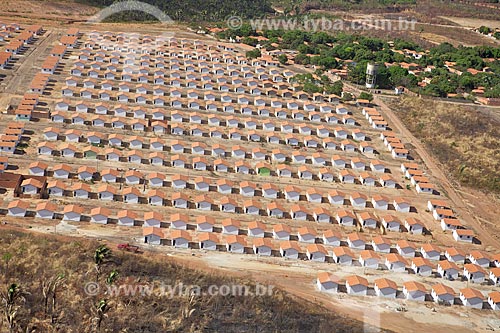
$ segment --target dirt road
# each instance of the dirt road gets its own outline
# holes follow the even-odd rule
[[[22,64],[12,73],[7,76],[5,93],[22,95],[26,92],[26,87],[34,76],[39,70],[36,66],[41,64],[47,55],[55,41],[58,37],[58,33],[55,31],[48,31],[42,36],[38,38],[41,39],[33,45],[31,45],[26,53],[22,58]]]
[[[438,179],[440,185],[441,185],[449,199],[453,202],[453,208],[459,213],[460,217],[467,225],[475,230],[477,236],[484,245],[489,245],[500,249],[500,243],[497,239],[493,238],[489,232],[484,229],[480,221],[476,218],[474,213],[469,208],[467,203],[450,182],[438,164],[418,139],[407,129],[399,118],[395,114],[381,99],[376,97],[374,101],[379,107],[388,120],[394,127],[393,129],[400,133],[403,141],[411,144],[415,147],[413,152],[419,155],[433,176]]]

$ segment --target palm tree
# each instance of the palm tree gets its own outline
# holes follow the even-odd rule
[[[65,276],[61,273],[41,282],[41,286],[44,302],[44,308],[45,314],[49,314],[49,299],[52,299],[51,310],[52,318],[52,322],[55,319],[54,314],[56,310],[57,306],[57,293],[59,289],[65,281]]]
[[[118,271],[114,269],[108,276],[106,279],[106,283],[109,285],[111,285],[115,283],[119,275]]]
[[[26,301],[25,297],[29,294],[22,290],[20,286],[14,283],[8,287],[6,292],[1,292],[1,299],[3,307],[5,318],[9,326],[9,332],[13,332],[16,325],[16,321],[19,311],[21,307],[20,303],[24,303]]]
[[[100,332],[101,326],[103,321],[107,316],[107,312],[109,311],[110,307],[108,301],[105,299],[101,299],[97,304],[94,311],[95,311],[95,319],[94,317],[95,325],[95,330],[96,332]]]
[[[105,245],[101,245],[95,250],[94,257],[94,261],[96,272],[96,282],[98,282],[101,271],[102,266],[111,255],[111,250]]]

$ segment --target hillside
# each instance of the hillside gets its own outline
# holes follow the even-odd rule
[[[480,112],[476,106],[453,106],[432,100],[407,97],[400,100],[395,100],[390,103],[391,108],[398,111],[398,115],[413,134],[423,142],[438,159],[452,176],[463,185],[482,190],[500,193],[500,158],[499,149],[500,135],[498,119],[494,118],[495,112]]]
[[[155,6],[162,10],[174,20],[179,21],[220,21],[225,20],[229,17],[235,15],[244,18],[248,18],[259,17],[267,13],[274,12],[271,8],[268,0],[243,0],[239,1],[221,0],[197,0],[175,1],[151,0],[145,0],[145,2]],[[150,19],[142,13],[137,13],[130,12],[126,13],[122,13],[118,16],[113,16],[110,20],[122,21],[130,19],[137,20],[145,20]],[[112,0],[75,0],[88,5],[93,5],[99,7],[106,7],[116,2]]]
[[[6,293],[9,285],[16,283],[24,294],[13,304],[20,309],[15,319],[15,329],[11,332],[96,332],[96,325],[102,313],[101,332],[283,332],[331,332],[334,326],[337,332],[359,332],[363,324],[335,315],[301,300],[293,299],[282,291],[276,290],[271,295],[255,297],[233,296],[204,296],[194,297],[175,292],[173,297],[155,295],[134,297],[115,297],[101,293],[96,296],[87,296],[84,291],[86,284],[96,280],[94,254],[99,245],[95,242],[51,236],[34,235],[7,229],[3,226],[0,232],[1,252],[0,277],[2,298]],[[173,262],[168,262],[164,256],[152,256],[148,253],[140,254],[124,253],[113,248],[113,253],[104,260],[98,280],[101,289],[105,289],[106,279],[114,281],[114,287],[127,284],[157,286],[162,282],[171,285],[199,285],[204,291],[211,285],[222,285],[243,284],[252,287],[252,282],[238,280],[215,273],[208,274],[203,272],[185,268]],[[55,281],[58,276],[64,277],[53,289],[47,285],[47,281]],[[0,325],[0,332],[8,332],[4,313]],[[96,306],[102,300],[107,300],[107,306],[101,313]],[[56,291],[54,311],[51,289]],[[119,274],[117,278],[109,277],[114,270]],[[48,290],[46,307],[43,289]]]

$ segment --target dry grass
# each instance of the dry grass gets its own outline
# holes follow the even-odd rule
[[[422,141],[452,175],[457,180],[462,184],[478,189],[500,193],[500,125],[497,119],[481,111],[476,106],[461,106],[425,99],[406,97],[401,99],[390,102],[390,106],[397,112],[411,132]]]
[[[282,291],[275,290],[271,296],[250,297],[228,296],[207,296],[191,297],[177,294],[171,298],[160,297],[156,295],[140,297],[113,297],[109,295],[88,296],[84,292],[84,285],[96,278],[93,255],[98,243],[91,241],[75,240],[47,235],[35,235],[3,228],[0,233],[1,252],[2,258],[9,252],[12,256],[7,269],[5,260],[1,260],[1,291],[4,292],[10,283],[16,283],[29,293],[21,306],[15,332],[97,332],[94,327],[96,315],[95,306],[101,299],[107,298],[111,307],[103,321],[100,332],[311,332],[331,332],[333,326],[340,332],[358,332],[362,330],[361,323],[330,313],[323,309],[303,301],[293,300]],[[169,261],[163,256],[154,257],[147,254],[135,254],[122,253],[117,250],[103,269],[99,283],[103,289],[105,277],[115,268],[120,274],[115,286],[129,282],[156,285],[162,282],[169,284],[199,285],[205,290],[209,285],[236,284],[253,285],[249,282],[185,268]],[[52,316],[50,308],[45,314],[41,283],[61,273],[66,277],[63,285],[58,289],[57,306]],[[5,322],[0,322],[0,332],[8,332]]]

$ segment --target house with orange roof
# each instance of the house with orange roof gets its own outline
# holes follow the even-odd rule
[[[346,196],[345,193],[336,190],[332,190],[328,192],[328,200],[330,204],[338,205],[342,205],[344,204],[345,196]]]
[[[482,309],[485,298],[483,294],[479,290],[471,288],[462,288],[464,289],[460,289],[459,298],[463,305],[467,307],[470,307],[478,309]]]
[[[160,228],[163,219],[163,215],[161,213],[153,211],[148,211],[144,213],[143,220],[144,221],[143,226],[154,227]]]
[[[348,294],[362,296],[366,296],[368,287],[368,280],[363,277],[357,275],[347,276],[345,284],[347,291]]]
[[[230,213],[236,213],[236,210],[238,206],[238,203],[233,199],[228,197],[224,197],[219,200],[219,207],[220,211]]]
[[[339,283],[339,278],[334,275],[327,272],[319,272],[317,276],[316,283],[317,287],[319,291],[332,293],[337,292]]]
[[[195,222],[197,226],[197,231],[208,232],[213,232],[213,228],[215,224],[215,219],[212,217],[204,215],[199,215],[201,216],[197,216]]]
[[[480,266],[486,268],[490,266],[491,259],[489,255],[482,251],[476,250],[472,250],[467,257],[470,261],[472,263]]]
[[[307,227],[302,227],[297,230],[297,232],[298,240],[301,242],[314,243],[317,235],[317,233],[314,229]]]
[[[413,258],[411,264],[411,268],[415,274],[421,275],[424,276],[428,276],[432,274],[432,270],[434,267],[430,261],[430,260],[420,257],[415,257],[417,258]]]
[[[494,265],[494,266],[499,267],[500,267],[500,253],[497,254],[492,257],[492,261]]]
[[[359,214],[358,215],[358,220],[364,229],[365,228],[369,228],[374,229],[377,227],[378,221],[376,216],[371,213],[367,212],[363,212]]]
[[[189,216],[184,214],[176,213],[171,215],[170,216],[170,228],[175,229],[187,230],[187,225],[189,221]]]
[[[441,250],[438,246],[428,243],[424,244],[420,247],[420,252],[424,258],[431,260],[440,260],[441,252],[443,252]]]
[[[387,214],[389,215],[386,215],[381,218],[381,222],[384,227],[387,231],[400,231],[401,227],[401,222],[397,217]]]
[[[244,237],[239,235],[229,235],[226,239],[226,248],[228,252],[237,253],[244,253],[247,243]]]
[[[385,278],[379,278],[381,279],[376,279],[374,282],[374,286],[375,294],[380,297],[391,298],[396,298],[396,293],[397,295],[398,288],[397,284],[393,281]]]
[[[47,192],[49,195],[50,196],[58,196],[60,197],[64,195],[64,192],[66,188],[66,184],[61,181],[57,180],[53,180],[55,181],[49,181],[47,184]]]
[[[421,221],[418,219],[412,217],[410,218],[406,218],[404,222],[405,227],[408,232],[409,233],[418,235],[423,233],[426,228],[425,224]]]
[[[403,239],[396,242],[396,249],[399,254],[406,257],[413,257],[415,256],[415,252],[416,246],[415,244],[406,240]]]
[[[466,264],[464,265],[463,274],[466,279],[470,282],[475,283],[482,283],[485,279],[487,274],[485,270],[480,266],[475,264],[469,263],[471,264]]]
[[[72,169],[70,165],[64,164],[58,164],[53,167],[52,168],[52,174],[53,178],[60,179],[68,179],[71,173]]]
[[[385,253],[389,253],[391,248],[392,244],[389,240],[381,236],[377,236],[372,239],[371,244],[373,249],[377,252]]]
[[[248,224],[248,236],[254,237],[258,237],[260,238],[264,237],[265,232],[266,228],[265,224],[259,221],[253,221]]]
[[[453,217],[454,218],[442,218],[440,224],[443,231],[452,230],[461,229],[464,227],[463,226],[459,220]]]
[[[254,215],[258,215],[260,214],[260,210],[262,206],[259,201],[248,199],[250,200],[245,200],[243,203],[243,207],[242,207],[245,213],[245,214]]]
[[[324,246],[320,244],[309,244],[306,249],[306,254],[308,259],[312,261],[315,261],[324,262],[328,253]]]
[[[408,264],[406,260],[400,255],[395,253],[390,253],[386,256],[384,264],[387,268],[388,269],[395,272],[405,272],[407,264]]]
[[[340,246],[341,236],[341,234],[331,229],[327,229],[329,230],[324,231],[322,235],[323,244],[337,247]]]
[[[494,291],[490,293],[489,292],[488,298],[487,300],[490,306],[493,310],[500,310],[500,291]]]
[[[409,213],[411,208],[411,204],[409,200],[399,197],[398,197],[394,199],[392,203],[396,211],[405,213]]]
[[[255,238],[253,241],[253,250],[255,254],[263,256],[269,256],[272,254],[273,246],[272,241],[268,238]]]
[[[80,222],[84,211],[84,208],[81,206],[72,204],[70,205],[66,205],[63,210],[63,219],[61,220],[65,221]]]
[[[374,195],[371,199],[371,202],[373,206],[373,208],[381,210],[388,210],[389,206],[388,207],[390,199],[384,196],[380,195],[376,194],[378,195]],[[384,222],[384,217],[388,217],[386,216],[385,215],[382,219],[383,224]],[[391,229],[391,227],[388,228]]]
[[[38,161],[34,162],[33,162],[28,166],[29,174],[35,176],[45,176],[46,171],[48,168],[48,164],[44,162]]]
[[[334,262],[341,265],[344,265],[351,266],[354,258],[354,254],[349,248],[341,246],[338,246],[333,248],[332,253],[332,258]]]
[[[347,170],[341,170],[340,172],[339,170],[338,177],[339,179],[342,183],[353,184],[355,183],[355,179],[357,178],[355,174]]]
[[[359,192],[354,192],[350,194],[349,200],[350,202],[353,207],[360,208],[364,208],[366,207],[366,203],[368,199],[369,198],[365,195]]]
[[[360,233],[354,232],[355,233],[348,234],[347,237],[347,243],[349,247],[355,249],[359,249],[364,250],[366,242],[364,238]]]
[[[35,195],[41,192],[41,191],[45,184],[41,181],[34,178],[27,178],[29,179],[24,179],[21,184],[21,189],[23,194],[28,195]]]
[[[173,193],[171,198],[172,206],[174,206],[176,208],[180,208],[187,209],[189,201],[188,200],[188,196],[183,193],[179,192],[174,192],[176,193]]]
[[[144,238],[144,243],[154,245],[160,245],[163,238],[164,240],[165,238],[165,234],[163,233],[163,229],[155,227],[143,227],[142,230],[142,235]]]
[[[283,240],[288,240],[290,239],[291,229],[288,225],[284,224],[278,224],[273,226],[273,237],[274,239]]]
[[[90,212],[90,221],[93,223],[103,224],[107,224],[108,223],[108,219],[111,215],[112,214],[110,210],[104,207],[95,207],[97,208],[93,208]]]
[[[489,278],[494,285],[500,284],[500,267],[493,267],[495,268],[491,268],[489,274]]]
[[[222,233],[225,234],[234,235],[238,235],[240,226],[240,223],[237,221],[231,218],[227,218],[221,221],[222,227]]]
[[[414,281],[407,281],[403,283],[403,287],[402,291],[404,296],[407,300],[418,301],[424,301],[428,291],[426,287],[422,284],[418,282]]]
[[[433,185],[434,184],[421,182],[415,185],[417,193],[424,193],[433,194],[435,189],[435,186]]]
[[[437,273],[442,277],[449,280],[454,280],[458,279],[459,275],[459,267],[453,262],[451,262],[447,260],[440,260],[437,266]]]
[[[302,251],[299,245],[296,241],[285,240],[280,243],[280,253],[282,257],[292,259],[298,259],[299,255]]]
[[[7,215],[9,216],[18,217],[25,217],[27,211],[30,206],[29,202],[25,201],[18,200],[14,200],[9,203],[7,207],[7,211],[8,211]]]
[[[279,177],[284,177],[291,178],[293,173],[293,171],[291,167],[287,165],[283,164],[281,164],[276,167],[276,170]]]
[[[377,269],[379,265],[380,257],[377,253],[371,250],[364,250],[360,252],[360,254],[358,260],[364,268],[365,267],[371,268],[373,269]]]
[[[355,216],[351,211],[343,210],[338,210],[335,217],[337,222],[342,225],[345,226],[355,226]]]
[[[460,250],[453,247],[452,247],[445,249],[445,256],[448,261],[453,262],[460,263],[464,263],[466,257],[464,252]]]
[[[218,245],[220,241],[218,235],[214,233],[210,232],[203,232],[198,235],[199,248],[201,249],[208,250],[214,251],[212,250],[217,250],[217,245]]]
[[[127,226],[134,226],[135,221],[137,218],[137,213],[132,210],[122,210],[118,212],[117,211],[116,218],[117,216],[118,225]]]
[[[474,238],[475,238],[475,235],[473,231],[469,229],[456,229],[454,230],[453,231],[453,238],[458,242],[465,242],[472,243]]]
[[[453,305],[456,293],[452,288],[443,284],[437,284],[432,286],[431,291],[431,297],[433,298],[434,302],[444,304]]]
[[[192,237],[191,236],[187,231],[183,230],[176,229],[176,230],[171,231],[170,234],[171,245],[177,248],[185,248],[185,249],[189,248],[190,242],[192,241]]]

